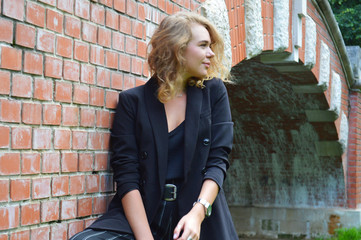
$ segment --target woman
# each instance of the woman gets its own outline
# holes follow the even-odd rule
[[[72,240],[93,239],[198,240],[238,240],[222,189],[222,185],[229,165],[228,158],[232,146],[233,130],[227,93],[223,82],[217,76],[224,78],[229,74],[223,63],[223,40],[210,22],[198,14],[181,12],[165,18],[155,32],[150,42],[151,51],[148,57],[148,62],[153,76],[145,85],[121,92],[111,133],[111,143],[112,153],[111,162],[117,187],[117,192],[110,204],[108,211],[87,229],[73,237]]]

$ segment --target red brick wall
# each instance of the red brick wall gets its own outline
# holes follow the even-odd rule
[[[53,240],[66,239],[87,226],[106,210],[107,204],[112,195],[113,187],[107,152],[109,140],[109,132],[119,91],[142,84],[147,80],[148,73],[145,61],[146,53],[146,39],[164,16],[183,9],[193,10],[198,8],[201,0],[37,0],[0,0],[0,190],[0,240],[10,239]]]

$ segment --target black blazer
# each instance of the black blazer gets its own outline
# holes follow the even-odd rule
[[[157,82],[156,78],[151,78],[146,84],[120,93],[112,130],[111,131],[111,144],[112,152],[111,163],[114,173],[114,179],[117,184],[117,192],[110,204],[107,212],[90,226],[90,228],[105,229],[128,233],[132,232],[124,213],[121,202],[122,196],[133,189],[140,189],[149,223],[154,218],[163,193],[167,167],[168,141],[168,128],[164,106],[157,98]],[[203,221],[201,228],[201,240],[233,240],[238,239],[226,201],[222,187],[229,164],[228,155],[231,151],[233,135],[233,124],[231,117],[227,91],[222,81],[217,78],[204,82],[206,88],[188,87],[185,123],[185,148],[184,171],[184,183],[178,194],[178,202],[179,216],[183,216],[189,212],[199,195],[202,184],[205,179],[212,179],[219,185],[220,191],[213,205],[212,215]]]

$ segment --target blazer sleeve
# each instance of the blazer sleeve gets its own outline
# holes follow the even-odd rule
[[[127,95],[127,91],[119,93],[119,100],[114,118],[113,126],[111,132],[111,157],[110,161],[114,172],[113,176],[114,180],[117,184],[117,195],[121,198],[128,192],[135,189],[139,189],[139,178],[140,180],[139,165],[137,143],[135,135],[135,103],[129,100],[131,97]]]
[[[205,170],[204,179],[211,179],[217,183],[220,188],[222,188],[223,182],[226,176],[226,172],[229,167],[228,155],[230,154],[232,148],[233,138],[233,125],[229,103],[228,94],[223,82],[217,78],[215,89],[211,93],[211,141],[210,150]]]

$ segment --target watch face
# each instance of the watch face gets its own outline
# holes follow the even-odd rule
[[[210,205],[209,205],[206,212],[206,216],[209,217],[211,214],[212,210],[212,206]]]

